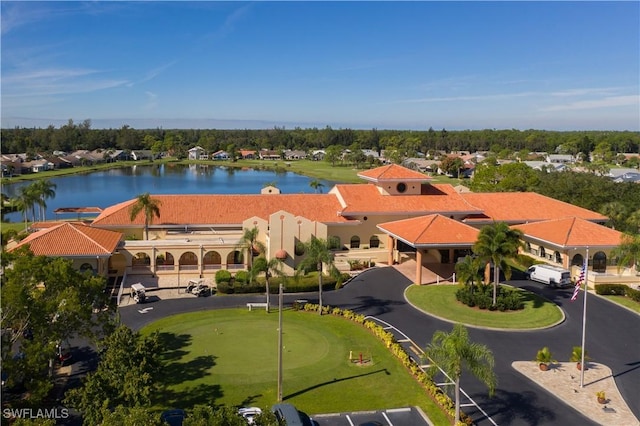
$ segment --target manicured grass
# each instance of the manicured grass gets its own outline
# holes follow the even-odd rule
[[[446,417],[394,356],[365,328],[343,318],[300,311],[285,310],[283,317],[283,398],[309,414],[381,409],[414,405],[420,406],[436,424],[447,424]],[[149,325],[142,330],[143,335],[159,330],[166,351],[162,354],[166,365],[165,383],[168,391],[162,391],[155,404],[159,407],[175,407],[188,408],[196,404],[254,405],[266,408],[276,402],[277,384],[277,360],[278,312],[251,311],[231,309],[195,312],[168,317]],[[349,361],[350,350],[357,357],[360,351],[371,354],[372,362],[367,365],[359,365]]]
[[[475,307],[471,308],[457,301],[455,297],[455,292],[459,287],[455,285],[437,285],[419,286],[415,285],[409,287],[406,292],[407,299],[415,306],[424,311],[445,319],[469,325],[493,328],[516,329],[531,329],[550,326],[556,323],[562,319],[562,312],[555,304],[527,291],[522,290],[525,303],[524,310],[503,312],[497,311],[481,310]]]
[[[623,306],[627,307],[640,314],[640,303],[637,302],[628,297],[619,295],[603,295],[603,297]]]

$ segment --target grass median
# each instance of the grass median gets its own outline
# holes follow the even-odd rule
[[[309,414],[370,410],[411,406],[420,406],[436,424],[445,424],[448,420],[417,382],[379,340],[363,327],[343,318],[286,310],[283,315],[283,399]],[[278,314],[256,310],[250,311],[232,309],[195,312],[168,317],[146,326],[141,333],[147,334],[157,330],[166,349],[162,355],[165,366],[163,380],[166,390],[156,404],[159,408],[170,407],[189,408],[196,404],[243,406],[249,405],[268,407],[276,402],[277,380]],[[361,353],[365,362],[359,363]]]
[[[473,326],[501,329],[534,329],[552,326],[562,320],[563,316],[562,311],[553,303],[543,298],[525,290],[521,290],[525,305],[524,309],[516,311],[507,311],[507,312],[483,310],[476,307],[471,308],[457,301],[455,295],[458,285],[446,285],[410,286],[406,292],[406,296],[410,303],[422,310],[441,318]]]

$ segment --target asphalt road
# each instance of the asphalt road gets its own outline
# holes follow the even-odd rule
[[[464,374],[461,381],[462,387],[498,425],[593,425],[597,424],[534,383],[529,381],[510,367],[513,361],[533,360],[538,349],[548,345],[557,360],[568,360],[572,347],[581,345],[583,301],[570,302],[572,289],[551,289],[540,284],[522,280],[509,283],[542,295],[559,305],[567,316],[563,323],[550,329],[520,332],[507,332],[469,328],[470,337],[473,341],[485,344],[493,351],[496,362],[495,370],[499,381],[494,397],[488,398],[486,387],[469,374]],[[392,268],[376,268],[362,274],[339,291],[324,292],[324,304],[350,309],[356,312],[377,317],[400,329],[418,345],[424,348],[436,330],[451,330],[452,324],[426,315],[406,303],[403,295],[406,287],[411,284],[408,279]],[[619,390],[636,417],[640,417],[640,342],[638,330],[640,319],[637,315],[596,296],[588,295],[586,349],[592,360],[606,365],[612,369]],[[202,298],[182,298],[120,308],[121,317],[124,323],[135,329],[170,314],[206,309],[233,307],[246,307],[246,302],[264,302],[264,296],[242,296]],[[477,409],[465,406],[464,411],[480,425],[491,425],[490,421]],[[285,295],[285,304],[291,304],[295,299],[304,298],[317,303],[317,294]],[[141,313],[142,308],[153,308]],[[278,303],[273,296],[271,304]]]

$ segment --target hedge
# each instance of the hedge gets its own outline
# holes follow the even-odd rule
[[[640,303],[640,291],[623,284],[599,284],[595,286],[596,294],[603,295],[619,295],[628,297],[635,301]]]
[[[224,273],[219,279],[218,274],[222,272],[229,272],[225,270],[216,272],[217,292],[224,294],[230,294],[265,293],[265,277],[259,277],[253,280],[252,284],[248,284],[248,273],[245,271],[238,271],[235,277],[232,281],[229,273],[229,280]],[[313,273],[300,277],[285,277],[284,292],[287,293],[310,292],[318,291],[318,280],[317,273]],[[340,288],[343,282],[349,278],[349,274],[342,274],[338,279],[328,276],[323,276],[323,291],[327,291]],[[270,294],[277,294],[279,290],[279,285],[283,279],[276,277],[272,277],[269,283],[269,290]]]
[[[477,306],[481,309],[498,310],[503,311],[524,309],[524,303],[521,292],[516,289],[508,288],[498,285],[496,299],[496,305],[493,307],[493,289],[492,285],[483,285],[479,286],[471,285],[460,287],[455,294],[457,300],[466,305],[472,307]]]
[[[452,420],[455,416],[455,402],[438,387],[427,373],[423,371],[420,367],[407,352],[401,344],[397,342],[393,334],[382,327],[373,321],[366,319],[364,315],[356,313],[350,310],[326,305],[322,307],[322,314],[330,314],[336,316],[341,316],[347,319],[362,325],[378,338],[389,350],[409,371],[414,377],[425,389],[431,397]],[[469,425],[473,424],[472,419],[461,410],[460,415],[462,421],[457,421],[455,425]],[[304,305],[303,310],[317,312],[320,305],[308,303]]]

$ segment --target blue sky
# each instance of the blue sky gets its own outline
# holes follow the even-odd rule
[[[460,129],[640,130],[640,2],[620,2],[204,2],[2,2],[1,127],[62,125],[72,118],[77,123],[90,118],[93,128],[130,126],[136,128],[223,128],[322,127],[366,129]]]

